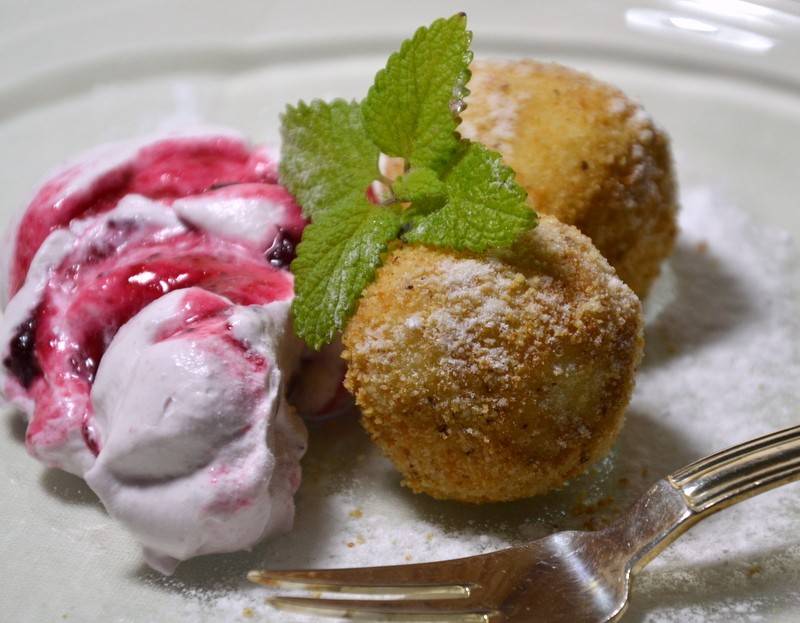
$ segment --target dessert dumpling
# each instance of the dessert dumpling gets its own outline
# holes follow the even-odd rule
[[[367,289],[343,336],[348,370],[345,383],[361,409],[365,428],[402,473],[409,488],[440,498],[476,502],[510,500],[542,493],[562,484],[608,451],[620,428],[642,349],[642,318],[640,301],[587,238],[575,228],[545,214],[536,228],[527,233],[512,248],[484,256],[403,244],[391,250],[375,281]]]
[[[641,108],[618,89],[579,72],[559,65],[528,60],[510,61],[483,61],[473,63],[466,110],[462,114],[461,134],[500,152],[505,162],[517,172],[517,179],[525,188],[535,209],[575,226],[589,236],[619,275],[642,298],[659,272],[660,265],[672,249],[677,230],[676,220],[677,208],[676,185],[668,138]]]

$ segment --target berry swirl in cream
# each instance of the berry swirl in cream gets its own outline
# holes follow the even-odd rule
[[[291,334],[289,312],[294,283],[287,269],[305,222],[290,194],[278,184],[275,158],[228,132],[205,131],[100,147],[52,176],[41,187],[11,233],[5,264],[3,294],[9,298],[1,327],[3,393],[28,415],[27,447],[31,454],[45,463],[85,477],[110,513],[129,527],[144,545],[149,563],[166,572],[191,555],[247,548],[264,536],[288,530],[294,517],[293,495],[300,483],[299,461],[306,448],[305,428],[284,396],[287,384],[301,357],[301,343]]]

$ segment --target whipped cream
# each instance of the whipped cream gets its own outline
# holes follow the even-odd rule
[[[280,301],[261,306],[244,307],[197,288],[174,291],[151,303],[120,329],[103,358],[92,389],[95,425],[101,451],[84,477],[113,517],[123,523],[143,545],[148,564],[168,574],[179,561],[201,554],[239,550],[291,527],[294,513],[293,495],[300,483],[299,461],[306,448],[305,427],[286,401],[283,389],[299,346],[288,328],[289,301]],[[175,318],[190,318],[176,329]]]
[[[70,283],[60,284],[53,278],[59,266],[84,262],[93,250],[112,244],[119,250],[126,245],[133,245],[144,239],[163,242],[188,230],[174,213],[161,204],[138,195],[129,195],[122,198],[117,206],[109,212],[90,219],[71,221],[67,227],[53,231],[38,249],[22,286],[6,307],[0,328],[0,342],[4,359],[19,326],[34,316],[49,289],[54,308],[66,309],[72,302],[73,294]],[[58,417],[47,418],[43,426],[29,428],[28,445],[31,452],[44,463],[80,475],[94,462],[94,454],[84,441],[83,416],[80,401],[88,391],[76,392],[66,378],[70,371],[61,366],[57,373],[35,380],[30,388],[22,388],[7,365],[0,368],[0,382],[9,401],[33,418],[36,411],[36,398],[41,400],[44,393],[53,398],[53,408],[59,411]],[[54,323],[52,333],[59,341],[55,354],[69,348],[71,328],[62,323]],[[126,230],[124,239],[109,233],[115,226],[124,226]],[[42,383],[49,386],[44,392],[41,387]]]
[[[11,296],[0,327],[0,383],[5,396],[24,411],[29,419],[26,442],[29,452],[44,463],[83,476],[113,517],[126,526],[142,544],[148,564],[168,574],[178,562],[196,555],[247,549],[265,537],[290,530],[294,514],[293,496],[301,482],[300,461],[307,443],[304,425],[286,399],[288,382],[299,365],[308,363],[313,379],[325,378],[324,370],[292,334],[289,312],[294,283],[287,269],[305,223],[290,194],[277,183],[277,163],[267,148],[253,149],[233,133],[205,131],[103,146],[54,173],[41,187],[10,233],[3,263],[3,294]],[[328,404],[342,381],[338,358],[322,391]]]
[[[195,227],[223,238],[249,244],[259,248],[267,248],[277,235],[278,224],[291,219],[293,215],[287,213],[287,205],[292,205],[287,190],[275,185],[254,185],[227,186],[213,193],[176,200],[172,207],[179,218]]]

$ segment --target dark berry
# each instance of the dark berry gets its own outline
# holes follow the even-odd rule
[[[288,231],[279,228],[278,232],[272,245],[266,252],[265,255],[270,264],[279,268],[287,268],[295,258],[296,254],[296,246],[298,241]]]
[[[34,380],[42,374],[35,352],[35,345],[38,320],[38,313],[34,312],[28,319],[19,325],[9,347],[9,353],[2,363],[19,381],[22,386],[26,388],[30,387]]]

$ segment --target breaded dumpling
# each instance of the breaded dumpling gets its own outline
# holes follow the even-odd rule
[[[524,60],[516,61],[475,61],[466,109],[462,114],[461,135],[501,152],[505,162],[517,172],[517,180],[525,187],[536,210],[576,226],[589,236],[625,282],[642,298],[659,272],[660,264],[671,252],[677,230],[676,219],[677,206],[676,187],[668,138],[642,109],[618,89],[560,65]]]
[[[525,234],[511,249],[484,256],[418,246],[399,246],[391,250],[375,281],[367,289],[343,336],[348,367],[345,383],[362,411],[364,427],[404,475],[407,486],[438,498],[477,502],[510,500],[547,492],[580,472],[608,451],[620,428],[642,349],[641,303],[587,238],[573,227],[543,215],[538,227]]]

